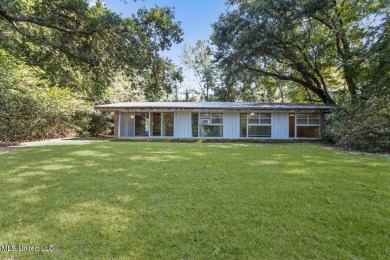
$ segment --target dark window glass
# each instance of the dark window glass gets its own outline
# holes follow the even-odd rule
[[[221,118],[214,118],[213,116],[212,120],[212,124],[223,124],[223,119]]]
[[[149,136],[149,113],[135,113],[135,135],[138,136]]]
[[[302,119],[298,118],[297,120],[297,124],[307,124],[307,119],[305,118],[306,119]]]
[[[289,136],[290,138],[294,138],[295,136],[295,114],[289,114]]]
[[[199,125],[200,133],[199,131],[200,137],[223,137],[223,126],[221,125],[201,125],[200,127]]]
[[[261,126],[248,126],[248,137],[271,137],[271,126],[263,126],[259,125]]]
[[[271,119],[260,119],[260,124],[271,124]]]
[[[151,118],[152,116],[152,136],[161,136],[161,113],[152,113]]]
[[[192,113],[192,136],[194,137],[198,137],[198,123],[199,119],[198,117],[198,113]]]
[[[319,126],[297,126],[297,137],[300,138],[319,138],[320,136]]]
[[[249,119],[248,122],[248,124],[259,124],[259,119]]]
[[[162,123],[163,131],[163,136],[173,136],[174,134],[174,113],[170,112],[169,113],[167,112],[168,113],[163,113],[163,125]]]
[[[240,137],[247,137],[247,114],[241,113],[240,116]]]
[[[200,113],[200,118],[211,118],[211,113]]]
[[[320,120],[319,119],[315,119],[309,118],[309,124],[314,125],[319,125],[320,124]]]

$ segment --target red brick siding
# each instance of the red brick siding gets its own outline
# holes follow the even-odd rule
[[[114,112],[114,136],[117,137],[118,137],[118,128],[119,116],[119,112]]]

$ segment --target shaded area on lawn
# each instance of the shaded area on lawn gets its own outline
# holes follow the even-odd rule
[[[256,258],[260,256],[267,258],[350,258],[358,257],[379,258],[390,257],[390,227],[390,160],[383,158],[371,157],[329,150],[319,145],[307,144],[224,144],[148,143],[105,142],[88,144],[81,146],[53,146],[29,148],[4,154],[0,158],[0,194],[2,201],[0,208],[0,245],[55,245],[55,252],[0,252],[0,256],[38,257],[45,258],[126,257],[141,258],[159,257],[168,258]]]

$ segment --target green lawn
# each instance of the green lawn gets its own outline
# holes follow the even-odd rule
[[[0,252],[0,258],[49,258],[62,259],[91,257],[148,259],[153,258],[243,258],[329,258],[333,259],[358,258],[384,259],[390,257],[390,159],[336,151],[320,145],[308,144],[226,144],[98,142],[85,145],[52,146],[31,148],[0,154],[0,245],[54,245],[54,252]]]

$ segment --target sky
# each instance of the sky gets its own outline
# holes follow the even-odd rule
[[[185,44],[194,46],[197,40],[208,40],[212,32],[211,24],[217,22],[220,15],[226,11],[225,0],[143,0],[138,0],[135,2],[132,0],[104,0],[107,7],[124,17],[128,17],[142,7],[150,8],[156,6],[167,6],[174,7],[175,11],[176,21],[180,21],[184,34],[182,43],[178,45],[173,45],[169,51],[165,51],[163,55],[171,59],[177,65],[183,68],[184,81],[181,85],[182,92],[187,88],[196,88],[197,84],[194,74],[183,65],[180,58]],[[91,0],[90,5],[97,0]]]

